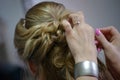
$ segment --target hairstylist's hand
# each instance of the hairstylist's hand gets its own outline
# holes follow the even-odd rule
[[[120,73],[120,61],[119,63],[120,59],[120,33],[117,31],[118,30],[113,27],[107,27],[105,28],[101,28],[99,31],[97,28],[96,33],[96,37],[99,42],[101,45],[104,51],[105,55],[107,59],[107,62],[110,62],[106,64],[110,64],[107,66],[112,68],[112,72],[115,68],[116,71]]]
[[[93,61],[97,63],[97,60],[96,47],[94,43],[94,29],[84,21],[84,15],[80,12],[76,13],[74,13],[69,15],[69,19],[72,21],[70,22],[66,20],[65,19],[62,23],[64,27],[65,31],[66,37],[67,42],[73,56],[75,60],[75,64],[76,63],[88,60],[91,61]]]

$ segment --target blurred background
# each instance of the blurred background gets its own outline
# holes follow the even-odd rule
[[[37,3],[43,1],[47,1],[45,0],[0,0],[0,62],[8,62],[14,64],[21,65],[21,63],[17,55],[16,48],[15,50],[13,42],[14,34],[15,27],[18,21],[22,18],[24,18],[24,16],[27,10]],[[110,26],[115,26],[120,32],[120,0],[46,0],[49,1],[53,1],[61,3],[65,5],[67,9],[74,11],[83,11],[85,16],[85,18],[87,22],[88,23],[95,28]]]

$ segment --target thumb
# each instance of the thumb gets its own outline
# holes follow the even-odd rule
[[[98,29],[96,29],[95,32],[96,38],[100,43],[104,49],[108,49],[110,45],[109,41],[105,38],[104,34]]]

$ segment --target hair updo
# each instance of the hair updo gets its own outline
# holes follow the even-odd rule
[[[25,20],[23,19],[17,24],[15,32],[15,38],[14,40],[15,46],[18,50],[19,55],[25,60],[30,61],[28,60],[32,60],[35,64],[42,66],[42,68],[45,72],[45,74],[48,78],[49,80],[57,80],[61,79],[61,80],[65,80],[67,75],[69,77],[72,79],[71,77],[73,77],[73,73],[74,61],[70,52],[69,48],[68,48],[64,33],[63,26],[62,27],[61,22],[63,19],[67,19],[68,14],[70,13],[62,4],[53,2],[43,2],[38,4],[33,7],[26,13]],[[61,75],[62,73],[62,79],[59,77],[61,77],[60,73]],[[50,78],[51,76],[53,78],[51,79]],[[50,74],[50,77],[49,76]]]
[[[42,69],[47,79],[48,80],[74,80],[73,74],[74,69],[74,65],[75,63],[73,58],[71,54],[66,41],[64,32],[63,27],[61,24],[61,22],[63,19],[67,19],[69,14],[70,14],[70,10],[69,12],[62,4],[54,2],[42,2],[32,7],[26,14],[25,19],[21,19],[18,23],[16,27],[14,41],[15,47],[16,47],[21,58],[26,61],[31,61],[39,67],[39,69],[37,73],[37,77]],[[103,75],[106,70],[103,64],[99,62],[100,74],[103,77],[99,77],[100,79],[98,80],[108,80],[108,78],[105,77],[105,79],[104,78],[105,75]],[[109,80],[113,80],[111,79],[109,79]]]

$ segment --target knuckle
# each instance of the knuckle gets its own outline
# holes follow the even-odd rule
[[[74,13],[72,13],[68,16],[71,18],[75,17],[77,15]]]
[[[69,17],[76,17],[74,16],[80,17],[78,16],[83,17],[84,17],[84,15],[82,11],[80,11],[78,12],[69,14]]]
[[[115,29],[115,27],[114,26],[110,26],[111,29]]]
[[[117,33],[119,33],[116,27],[112,26],[111,27],[110,26],[111,30]]]
[[[82,12],[76,12],[78,13],[73,13],[69,15],[69,19],[70,18],[73,20],[81,20],[79,21],[84,20],[84,16]]]
[[[78,14],[81,18],[82,19],[84,19],[84,13],[81,11],[79,11]]]
[[[116,28],[114,26],[110,26],[110,28],[115,30]]]
[[[82,13],[79,15],[83,18],[84,18],[84,14]]]

